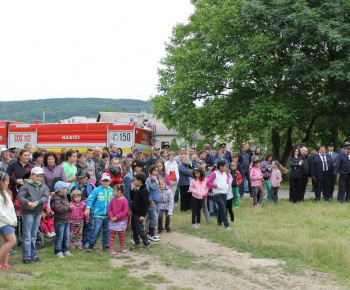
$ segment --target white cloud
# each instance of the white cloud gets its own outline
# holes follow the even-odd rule
[[[100,0],[96,1],[84,0],[30,0],[2,0],[0,4],[0,101],[60,97],[94,97],[147,99],[156,93],[157,71],[161,57],[165,56],[164,45],[171,35],[172,27],[177,23],[186,21],[194,9],[189,0],[130,0],[126,1],[114,0]]]

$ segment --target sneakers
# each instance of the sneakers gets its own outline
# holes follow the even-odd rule
[[[93,252],[94,250],[94,245],[89,245],[88,249],[87,247],[87,252]]]
[[[75,249],[76,245],[75,247],[75,243],[71,243],[70,247],[71,249]]]
[[[231,227],[229,226],[224,229],[226,230],[231,230]]]
[[[121,249],[121,253],[127,253],[127,250],[123,249]]]
[[[166,227],[166,230],[169,234],[171,231],[171,230],[169,226],[167,229]]]
[[[107,246],[103,246],[103,249],[102,250],[106,252],[110,251],[109,250],[109,247]]]
[[[82,250],[83,248],[82,244],[80,242],[77,247],[79,250]]]
[[[31,264],[34,262],[30,259],[24,259],[23,262],[25,264]]]
[[[112,255],[117,255],[117,252],[113,250],[111,250],[108,252]]]
[[[73,256],[73,254],[72,254],[68,251],[64,252],[64,255],[67,256]]]
[[[42,263],[43,261],[38,257],[36,257],[32,259],[32,261],[38,263]]]
[[[196,229],[198,228],[197,224],[192,224],[192,226],[195,230]]]
[[[159,242],[160,240],[158,236],[153,236],[149,238],[151,241],[155,242]]]
[[[89,248],[89,243],[87,241],[84,245],[84,248]]]
[[[158,230],[158,234],[162,234],[162,230]]]
[[[55,255],[59,258],[64,258],[65,257],[62,252],[60,252]]]
[[[135,243],[134,239],[131,238],[130,241],[130,243],[135,245]]]
[[[51,232],[51,236],[54,237],[56,236],[56,233],[55,232]]]
[[[198,229],[199,228],[201,227],[201,224],[198,223],[196,224]]]

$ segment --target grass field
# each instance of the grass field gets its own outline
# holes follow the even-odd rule
[[[315,203],[311,200],[296,204],[290,203],[286,200],[281,200],[278,206],[268,205],[264,202],[262,208],[253,208],[251,199],[246,198],[240,200],[240,207],[234,210],[236,220],[233,224],[231,232],[217,227],[215,217],[208,226],[203,220],[203,227],[199,230],[191,229],[191,214],[180,214],[173,218],[173,229],[202,237],[229,247],[233,247],[239,251],[252,253],[255,258],[275,258],[287,261],[287,267],[292,271],[302,267],[310,267],[315,270],[333,273],[341,277],[350,278],[350,204],[340,204],[334,200],[329,203],[323,202]]]
[[[209,225],[203,220],[201,229],[192,229],[191,224],[191,213],[179,213],[179,207],[175,207],[175,212],[171,224],[172,230],[208,239],[213,242],[234,248],[239,251],[252,253],[254,258],[275,258],[287,261],[285,266],[286,272],[292,272],[296,273],[303,268],[308,268],[324,272],[334,273],[339,280],[350,279],[350,204],[339,204],[335,201],[315,203],[310,200],[297,204],[292,204],[287,201],[280,201],[279,206],[269,205],[264,201],[262,208],[253,208],[251,198],[240,199],[241,203],[239,209],[234,209],[236,221],[232,225],[232,231],[227,231],[217,226],[215,217]],[[0,289],[37,289],[41,288],[62,289],[111,289],[113,285],[119,285],[118,289],[151,289],[146,279],[138,279],[128,276],[130,269],[127,265],[116,269],[111,266],[109,254],[98,251],[89,253],[73,250],[74,257],[59,259],[54,256],[52,245],[39,251],[39,255],[45,263],[30,265],[22,265],[20,252],[10,257],[10,262],[13,266],[13,270],[0,270]],[[191,265],[191,254],[180,250],[161,254],[163,263],[168,264]],[[150,256],[158,249],[162,252],[161,243],[150,250]]]

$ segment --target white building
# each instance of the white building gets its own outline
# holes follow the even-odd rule
[[[97,119],[93,117],[79,116],[73,116],[69,118],[59,121],[59,123],[95,123]]]

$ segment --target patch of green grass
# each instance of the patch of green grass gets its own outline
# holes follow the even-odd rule
[[[204,217],[201,229],[192,229],[191,224],[191,215],[187,213],[181,213],[177,206],[172,223],[172,229],[201,237],[220,244],[237,249],[242,252],[250,252],[256,258],[272,258],[285,260],[292,268],[304,267],[326,272],[330,272],[345,278],[350,278],[350,204],[340,204],[336,201],[315,203],[311,200],[296,204],[290,203],[286,200],[281,200],[278,206],[267,205],[265,200],[261,208],[253,208],[251,199],[240,199],[240,208],[234,209],[235,217],[235,223],[231,224],[232,230],[226,231],[216,225],[216,218],[212,219],[210,224],[205,223]]]
[[[23,264],[20,252],[10,257],[10,259],[13,269],[4,271],[0,271],[0,289],[37,289],[50,287],[50,289],[145,289],[146,285],[140,280],[128,276],[129,270],[127,266],[116,269],[111,266],[109,254],[97,251],[89,254],[84,251],[72,250],[74,256],[61,259],[57,258],[53,253],[52,246],[39,250],[39,256],[45,261],[42,263],[36,263],[27,265]]]
[[[168,283],[168,282],[165,277],[161,276],[163,275],[155,274],[150,274],[145,276],[144,275],[143,280],[144,280],[149,283]]]

